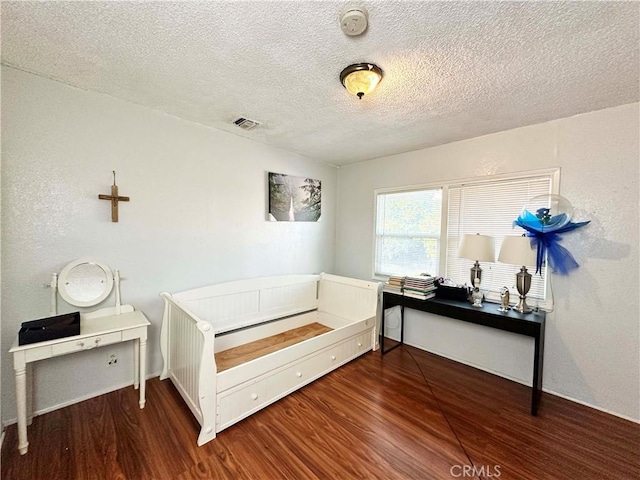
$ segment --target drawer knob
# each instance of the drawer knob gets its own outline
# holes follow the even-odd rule
[[[84,347],[85,343],[84,345],[84,342],[77,342],[77,346],[82,347]]]
[[[360,342],[358,342],[357,345],[358,347],[362,347],[362,343]]]
[[[95,340],[95,344],[98,345],[101,339],[100,338],[96,338]]]
[[[251,399],[253,400],[257,400],[258,398],[258,394],[254,393],[252,394],[251,395]]]
[[[296,372],[296,375],[298,378],[302,377],[302,373],[300,372]]]
[[[336,356],[335,355],[331,355],[331,357],[330,357],[332,361],[335,361],[336,360]]]

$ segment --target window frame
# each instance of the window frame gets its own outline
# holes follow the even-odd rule
[[[441,194],[441,210],[440,214],[441,218],[441,229],[438,237],[431,235],[421,236],[424,238],[437,238],[439,245],[438,271],[442,266],[442,260],[440,256],[442,249],[442,222],[446,222],[447,219],[442,220],[442,207],[443,203],[449,201],[443,197],[448,193],[439,185],[431,188],[421,185],[400,189],[394,188],[376,189],[374,197],[374,221],[373,246],[372,279],[387,281],[390,276],[376,273],[378,229],[378,196],[381,194],[387,194],[406,193],[415,191],[432,190],[440,190]],[[402,236],[401,237],[406,238],[406,236]]]
[[[549,168],[492,175],[480,177],[473,177],[405,186],[375,188],[373,192],[373,243],[371,263],[371,274],[373,279],[381,281],[387,281],[389,276],[376,273],[378,202],[378,196],[382,194],[401,193],[422,190],[431,190],[442,189],[440,245],[439,260],[439,275],[446,270],[447,253],[446,248],[448,240],[448,226],[449,188],[462,186],[490,184],[498,182],[549,176],[551,184],[551,194],[559,194],[561,177],[561,167],[555,167]],[[550,284],[550,270],[545,276],[544,283],[545,299],[540,301],[539,308],[546,309],[551,308],[553,301]],[[498,292],[490,292],[486,295],[489,300],[499,300]]]

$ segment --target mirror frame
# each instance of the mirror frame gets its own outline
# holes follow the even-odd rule
[[[113,273],[109,266],[102,262],[101,261],[89,258],[83,258],[74,261],[65,266],[58,276],[58,292],[65,302],[71,305],[79,307],[89,307],[94,306],[104,301],[110,294],[113,288],[114,279],[113,277]],[[90,264],[95,265],[102,269],[106,277],[106,285],[102,294],[98,297],[92,300],[86,301],[80,301],[75,299],[68,294],[66,286],[67,277],[72,270],[76,267],[85,264]]]

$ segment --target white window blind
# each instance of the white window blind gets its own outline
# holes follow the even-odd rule
[[[439,265],[442,197],[442,188],[378,194],[377,201],[375,275],[410,275],[424,273],[437,274]]]
[[[533,197],[551,193],[552,179],[548,176],[505,180],[484,183],[450,186],[448,194],[448,214],[446,256],[446,271],[445,276],[461,284],[470,284],[470,269],[473,264],[472,260],[462,259],[457,256],[459,242],[463,234],[482,234],[495,237],[496,253],[496,263],[481,262],[482,273],[481,290],[497,292],[504,286],[510,287],[512,296],[515,292],[515,275],[521,267],[497,262],[503,236],[518,235],[526,232],[519,227],[512,228],[513,221],[517,219],[527,201]],[[531,271],[533,275],[531,289],[527,296],[540,299],[545,299],[545,286],[544,277],[546,272],[543,266],[542,276]]]

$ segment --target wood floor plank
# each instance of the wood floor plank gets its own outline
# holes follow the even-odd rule
[[[103,472],[110,478],[127,478],[121,467],[117,457],[118,448],[117,443],[119,439],[113,422],[109,421],[111,414],[109,406],[111,400],[103,395],[69,407],[70,413],[71,425],[68,449],[68,455],[74,459],[75,473],[71,478],[95,478],[97,472]]]
[[[335,411],[339,412],[341,404],[353,407],[345,412],[349,417],[339,419],[343,423],[347,423],[350,430],[362,433],[358,441],[376,445],[376,449],[394,471],[402,472],[404,478],[432,477],[423,469],[427,464],[434,472],[438,472],[437,478],[444,472],[448,472],[453,465],[467,464],[467,458],[457,442],[455,435],[442,415],[428,390],[418,383],[406,390],[379,386],[377,371],[369,369],[361,371],[356,385],[351,375],[345,376],[339,371],[331,374],[338,380],[327,389],[328,384],[320,384],[317,388],[305,390],[304,395],[316,394],[315,401],[325,406],[327,415],[330,419]]]
[[[502,478],[571,480],[578,479],[640,479],[640,425],[604,413],[543,392],[540,409],[537,417],[529,416],[530,389],[526,386],[443,359],[435,355],[415,349],[410,350],[425,375],[443,411],[476,465],[501,465]]]
[[[529,388],[404,345],[382,357],[374,351],[344,366],[220,433],[215,440],[199,448],[196,444],[199,426],[171,383],[154,379],[147,382],[147,406],[141,411],[137,403],[138,392],[130,387],[34,418],[29,430],[29,453],[21,457],[17,450],[17,426],[8,426],[2,450],[2,480],[107,479],[281,479],[310,480],[331,478],[408,479],[499,478],[509,480],[549,479],[558,480],[640,479],[640,425],[549,395],[543,395],[538,417],[529,416]],[[463,466],[474,469],[461,476]]]
[[[216,366],[219,373],[233,367],[306,340],[323,334],[332,330],[332,329],[319,323],[315,322],[271,336],[229,349],[215,354]]]

